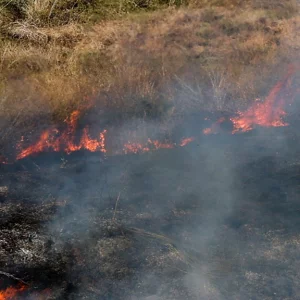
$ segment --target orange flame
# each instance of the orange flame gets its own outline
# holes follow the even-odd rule
[[[239,112],[239,116],[231,118],[234,128],[233,133],[239,132],[244,132],[252,130],[254,125],[257,125],[265,127],[276,127],[287,126],[288,124],[282,120],[286,113],[283,109],[287,102],[291,103],[295,95],[292,94],[290,90],[292,81],[292,76],[296,70],[293,68],[291,66],[288,72],[284,79],[278,82],[271,90],[269,94],[263,103],[257,102],[246,111],[244,112]]]
[[[188,137],[190,138],[186,138],[182,139],[181,143],[180,144],[181,147],[184,147],[195,140],[195,138],[193,137]]]
[[[102,131],[99,135],[99,139],[93,139],[89,136],[89,132],[88,128],[84,128],[82,136],[78,144],[75,141],[75,134],[78,120],[81,112],[77,110],[72,112],[71,116],[65,120],[67,127],[61,134],[56,128],[44,131],[41,135],[38,141],[34,144],[20,151],[20,152],[17,156],[17,160],[22,159],[30,155],[31,155],[51,150],[55,152],[64,151],[69,154],[69,153],[83,149],[88,150],[92,152],[99,151],[104,153],[106,152],[105,145],[105,138],[106,130]],[[19,146],[20,149],[20,143]]]
[[[290,65],[287,75],[272,88],[269,94],[266,98],[264,102],[257,102],[257,101],[244,112],[238,112],[238,116],[230,118],[234,128],[233,129],[232,133],[243,132],[251,131],[256,124],[263,127],[276,127],[287,126],[289,123],[284,122],[283,118],[286,114],[284,108],[287,104],[291,104],[295,97],[298,92],[299,94],[299,89],[292,89],[292,75],[296,72],[296,68]],[[213,124],[211,128],[207,128],[203,130],[203,134],[209,134],[218,132],[218,125],[226,120],[222,118]]]
[[[219,131],[219,127],[221,123],[223,123],[226,119],[223,117],[222,117],[209,128],[204,129],[203,132],[206,135],[211,134],[215,134]]]
[[[139,143],[135,143],[129,142],[124,144],[123,150],[125,154],[134,153],[149,152],[150,150],[150,148]]]
[[[208,135],[213,133],[214,132],[212,128],[206,128],[203,130],[203,134]]]
[[[26,290],[26,288],[25,286],[21,286],[17,288],[13,287],[9,287],[4,290],[0,291],[0,300],[6,300],[17,299],[17,295],[22,292]]]
[[[79,149],[84,149],[88,150],[92,152],[100,151],[105,153],[106,152],[105,145],[105,136],[106,130],[100,133],[99,140],[99,141],[95,139],[91,139],[89,136],[88,130],[86,127],[83,131],[83,135],[80,142]]]

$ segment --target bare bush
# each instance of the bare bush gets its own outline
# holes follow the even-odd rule
[[[22,22],[17,21],[12,23],[11,23],[8,29],[8,32],[11,36],[15,38],[29,40],[27,41],[44,44],[48,41],[48,36],[35,25],[31,24],[26,21]]]

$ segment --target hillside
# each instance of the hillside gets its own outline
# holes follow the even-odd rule
[[[1,117],[2,141],[16,131],[31,131],[32,119],[38,119],[42,122],[60,122],[89,99],[95,100],[100,109],[110,112],[117,120],[135,117],[165,117],[173,119],[199,111],[236,111],[247,106],[256,99],[265,97],[272,86],[286,71],[288,65],[293,64],[299,59],[299,22],[298,5],[296,1],[240,1],[234,0],[196,1],[136,0],[94,1],[1,0],[0,79]]]

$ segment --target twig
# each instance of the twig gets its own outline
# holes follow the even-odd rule
[[[31,158],[30,161],[37,169],[38,170],[40,170],[39,164],[38,166]],[[25,167],[24,168],[27,170]]]
[[[121,192],[119,192],[116,202],[113,216],[112,220],[115,221],[115,217],[118,204],[120,197]]]
[[[16,277],[13,275],[12,274],[1,271],[0,270],[0,275],[2,275],[15,280],[20,282],[28,286],[29,286],[29,283],[28,283],[17,277]]]
[[[52,5],[48,15],[48,18],[49,20],[55,7],[58,1],[59,0],[55,0]]]
[[[5,8],[10,4],[12,4],[10,3],[14,0],[10,0],[10,1],[5,4],[5,5],[0,8],[0,12],[1,11]]]
[[[197,252],[193,249],[183,249],[181,250],[177,249],[176,242],[170,238],[161,234],[153,233],[154,232],[149,232],[145,230],[133,227],[127,229],[128,231],[129,232],[139,234],[145,237],[147,237],[158,240],[163,244],[169,247],[169,248],[177,253],[177,256],[182,256],[182,261],[186,263],[188,266],[192,266],[199,261],[196,256]],[[190,252],[194,252],[195,254],[190,253]]]

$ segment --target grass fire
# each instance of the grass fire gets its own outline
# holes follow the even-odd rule
[[[3,0],[0,4],[0,286],[0,300],[77,300],[81,299],[98,300],[157,300],[300,299],[299,274],[300,229],[299,217],[300,135],[300,111],[299,2],[294,0],[280,1],[237,1],[101,0],[83,1],[25,0],[19,1]]]
[[[287,75],[272,88],[269,94],[263,102],[255,103],[244,112],[238,112],[238,116],[229,118],[233,125],[232,133],[252,131],[253,126],[274,127],[287,126],[283,119],[286,114],[285,107],[292,104],[295,98],[299,92],[299,88],[292,86],[293,80],[293,76],[297,70],[294,66],[290,66]],[[46,151],[63,152],[69,154],[83,149],[92,152],[98,152],[107,153],[106,140],[107,128],[100,131],[98,135],[98,139],[92,139],[89,134],[89,127],[83,128],[81,136],[76,143],[77,126],[78,120],[82,112],[76,109],[65,121],[66,128],[60,132],[57,128],[48,129],[42,132],[38,141],[27,147],[23,148],[24,136],[17,146],[19,152],[16,157],[17,160]],[[160,149],[171,149],[177,146],[176,143],[164,141],[152,140],[148,138],[146,143],[142,144],[134,141],[129,141],[123,145],[121,151],[116,151],[116,154],[142,153]],[[204,134],[216,133],[217,127],[227,120],[223,117],[210,127],[203,130]],[[178,146],[183,147],[194,141],[195,137],[184,138],[179,142]],[[8,159],[2,158],[1,162],[6,163]]]

